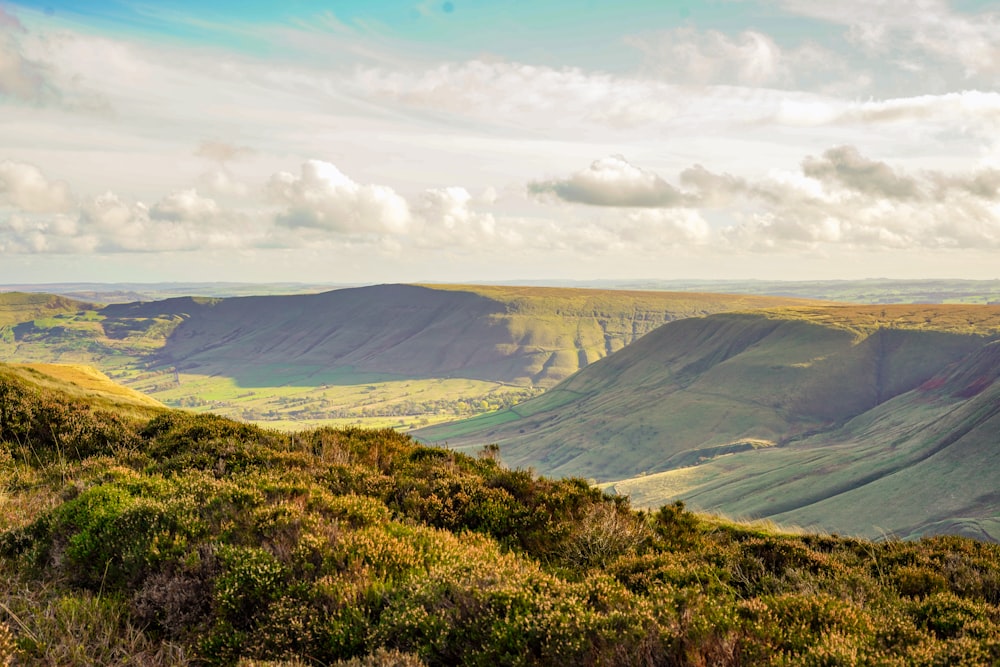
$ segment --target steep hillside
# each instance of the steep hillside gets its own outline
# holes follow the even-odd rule
[[[707,313],[767,306],[788,300],[739,296],[625,292],[536,288],[385,285],[308,295],[214,299],[185,299],[107,307],[102,313],[114,318],[178,315],[184,318],[157,356],[157,362],[189,368],[202,367],[236,377],[246,387],[260,379],[254,368],[276,364],[314,369],[319,374],[333,367],[349,367],[358,371],[414,377],[462,377],[549,387],[582,367],[617,350],[667,321]]]
[[[460,447],[468,443],[497,443],[507,464],[533,467],[546,474],[581,475],[607,481],[668,470],[743,450],[763,451],[817,432],[828,432],[922,385],[950,366],[978,353],[1000,330],[1000,308],[981,306],[832,306],[778,310],[756,314],[725,314],[670,323],[609,358],[592,365],[540,397],[502,412],[416,432],[421,438]]]
[[[956,538],[880,543],[830,536],[798,534],[691,514],[678,504],[643,513],[577,479],[550,480],[498,465],[488,447],[475,457],[421,446],[393,430],[319,429],[290,436],[213,416],[159,410],[143,414],[108,411],[28,375],[0,374],[0,665],[292,666],[303,665],[428,667],[518,665],[654,665],[742,667],[779,664],[982,665],[1000,660],[1000,546]]]
[[[8,360],[93,364],[133,387],[167,403],[292,428],[306,424],[365,424],[400,427],[445,420],[499,408],[533,396],[584,366],[626,345],[669,320],[721,311],[742,310],[805,302],[762,297],[511,287],[386,285],[306,295],[227,298],[185,297],[145,303],[117,304],[73,318],[22,323],[13,329],[14,341],[6,347]]]
[[[615,491],[631,495],[637,504],[655,506],[681,496],[695,506],[747,517],[768,517],[778,521],[874,537],[888,533],[903,536],[956,532],[984,539],[1000,540],[1000,387],[1000,341],[982,347],[916,387],[855,418],[840,427],[791,442],[780,448],[744,452],[707,461],[699,465],[615,483]]]

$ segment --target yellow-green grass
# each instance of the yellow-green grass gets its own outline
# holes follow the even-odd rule
[[[821,300],[760,295],[660,291],[595,289],[558,287],[437,284],[424,284],[428,289],[471,293],[505,304],[509,312],[537,315],[605,315],[665,309],[676,315],[675,319],[719,312],[762,309],[789,306],[822,305]]]
[[[827,326],[845,329],[864,336],[881,329],[914,330],[971,335],[989,336],[1000,333],[1000,305],[976,305],[963,303],[959,304],[903,304],[863,305],[843,304],[782,307],[763,311],[768,317],[781,320],[802,320]]]
[[[116,383],[103,373],[89,366],[73,364],[23,363],[0,364],[0,371],[30,381],[34,384],[45,389],[58,391],[79,400],[117,408],[137,408],[144,412],[150,409],[165,409],[164,405],[155,399],[140,392]]]
[[[530,388],[463,378],[416,379],[400,378],[383,374],[359,373],[346,369],[317,376],[312,369],[280,367],[256,370],[273,382],[277,377],[288,384],[250,388],[225,375],[208,375],[185,372],[136,372],[122,379],[130,385],[167,404],[203,412],[209,412],[285,430],[294,430],[322,426],[362,426],[374,428],[387,427],[410,429],[498,409],[501,404],[534,394]]]
[[[50,317],[61,314],[74,313],[79,311],[93,308],[93,305],[65,297],[42,293],[2,292],[0,296],[0,327],[31,321],[36,319]]]

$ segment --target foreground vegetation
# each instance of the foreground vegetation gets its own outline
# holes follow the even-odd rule
[[[651,512],[634,512],[623,497],[609,497],[579,479],[553,481],[501,466],[489,446],[476,457],[422,446],[392,430],[322,429],[291,436],[211,416],[133,405],[127,413],[0,367],[0,659],[22,664],[199,664],[504,665],[986,664],[1000,659],[1000,546],[958,538],[879,543],[833,536],[782,534],[774,529],[693,515],[676,503]]]

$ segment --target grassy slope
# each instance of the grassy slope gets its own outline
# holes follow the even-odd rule
[[[94,308],[94,305],[65,297],[42,293],[0,292],[0,328],[20,323]]]
[[[292,437],[215,417],[175,412],[122,416],[26,375],[0,375],[0,663],[78,665],[386,665],[678,665],[861,664],[900,665],[991,664],[1000,659],[1000,546],[953,538],[884,543],[802,534],[693,515],[676,505],[636,514],[625,499],[607,497],[579,480],[549,480],[499,466],[491,459],[424,447],[393,431],[319,430]]]
[[[768,517],[780,521],[877,537],[886,532],[906,536],[947,532],[1000,540],[996,517],[1000,511],[1000,451],[997,447],[1000,417],[1000,343],[993,343],[923,384],[832,431],[816,435],[776,450],[742,453],[710,461],[698,466],[615,483],[616,491],[631,495],[638,504],[658,505],[679,496],[695,505],[743,516]]]
[[[675,456],[685,452],[711,459],[714,448],[749,439],[779,443],[817,431],[829,430],[925,382],[944,367],[976,351],[1000,330],[1000,307],[926,306],[831,307],[776,310],[765,314],[726,314],[671,323],[608,359],[591,366],[539,397],[504,412],[417,431],[419,437],[461,448],[467,443],[497,442],[508,464],[530,466],[548,474],[580,475],[609,480],[656,472],[676,464]],[[780,452],[759,455],[778,458]]]
[[[83,402],[96,408],[148,414],[150,410],[167,409],[162,403],[146,395],[116,383],[98,370],[85,365],[36,363],[26,364],[0,364],[0,378],[18,378],[47,391],[55,391],[76,401]]]

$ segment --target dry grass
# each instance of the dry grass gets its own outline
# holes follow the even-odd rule
[[[72,396],[86,399],[100,398],[116,404],[130,404],[152,408],[166,408],[162,403],[146,395],[116,383],[103,373],[89,366],[76,364],[26,363],[0,365],[19,377],[27,379],[44,388],[63,391]]]
[[[7,664],[4,660],[13,660],[13,664],[61,667],[104,665],[132,665],[144,667],[181,666],[191,664],[183,648],[170,643],[154,640],[130,621],[126,602],[111,596],[104,596],[87,591],[69,592],[62,582],[49,582],[40,586],[37,580],[26,582],[10,569],[10,562],[0,560],[0,665]]]
[[[770,319],[803,320],[827,326],[849,330],[864,336],[880,329],[893,329],[916,330],[972,335],[994,335],[1000,333],[1000,306],[953,304],[892,304],[888,305],[835,305],[782,307],[763,312]]]

